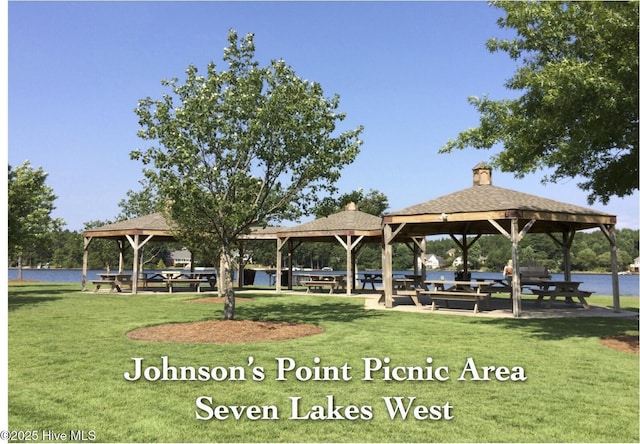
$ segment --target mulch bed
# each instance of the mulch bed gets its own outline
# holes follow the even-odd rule
[[[193,303],[211,303],[220,304],[224,303],[225,299],[225,297],[220,297],[217,296],[213,297],[207,297],[195,299],[191,299],[184,302]],[[248,298],[236,297],[235,300],[236,302],[249,301],[252,299]]]
[[[623,334],[621,335],[613,336],[611,337],[601,338],[600,341],[602,344],[610,348],[624,352],[639,354],[639,339],[638,335],[629,335]]]
[[[232,320],[211,320],[198,322],[167,324],[142,328],[131,331],[126,335],[130,339],[153,342],[198,343],[211,343],[222,344],[273,341],[278,341],[314,335],[324,332],[323,328],[313,325],[284,322],[266,321]]]

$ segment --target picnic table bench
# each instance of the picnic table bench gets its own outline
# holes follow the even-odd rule
[[[307,287],[307,293],[310,293],[311,288],[322,289],[329,288],[329,294],[333,294],[333,291],[338,288],[345,288],[346,283],[343,275],[309,275],[307,280],[300,283]]]
[[[92,280],[92,284],[96,286],[94,290],[94,294],[98,292],[102,286],[110,286],[109,292],[111,293],[115,291],[120,292],[122,291],[122,287],[126,286],[130,288],[132,287],[132,274],[112,274],[108,273],[106,274],[100,274],[98,275],[100,279],[96,280]]]
[[[432,300],[431,311],[435,311],[438,301],[444,301],[448,309],[449,307],[449,301],[466,301],[474,303],[474,313],[479,313],[480,305],[483,301],[488,309],[491,293],[485,290],[494,285],[494,281],[456,281],[434,280],[432,281],[426,281],[424,285],[433,286],[433,290],[426,290],[425,292]]]
[[[419,282],[414,275],[410,275],[410,277],[402,277],[394,276],[392,280],[392,296],[408,296],[416,306],[424,306],[419,300],[419,295],[425,291],[420,286]],[[377,291],[380,295],[377,303],[384,303],[385,299],[385,293],[382,289]]]
[[[582,282],[572,281],[558,281],[546,280],[539,283],[540,289],[532,289],[531,291],[538,296],[535,304],[540,304],[544,299],[544,297],[549,297],[548,303],[548,307],[551,308],[555,300],[558,296],[567,298],[567,302],[571,300],[570,298],[576,297],[578,299],[585,309],[589,309],[590,307],[585,298],[589,297],[593,292],[578,289]]]
[[[173,293],[173,287],[178,284],[189,284],[190,288],[195,289],[199,294],[201,291],[201,286],[210,282],[206,279],[202,278],[193,278],[179,277],[177,278],[169,278],[163,279],[166,285],[169,293]]]

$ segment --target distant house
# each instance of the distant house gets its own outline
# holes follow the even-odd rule
[[[459,257],[456,257],[452,263],[452,264],[454,267],[458,267],[463,265],[463,260],[462,256],[457,256]]]
[[[437,269],[441,268],[444,264],[444,260],[440,257],[433,254],[427,254],[425,257],[424,263],[424,267],[427,269]]]
[[[163,259],[166,266],[183,267],[187,267],[191,265],[191,252],[186,249],[182,249],[167,253]]]
[[[638,258],[635,258],[633,263],[629,265],[629,271],[632,273],[640,273],[640,257],[636,257]]]

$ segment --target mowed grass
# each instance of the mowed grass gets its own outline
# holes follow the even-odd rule
[[[222,305],[184,303],[196,294],[121,295],[81,293],[77,284],[25,284],[9,286],[9,376],[9,429],[60,432],[92,431],[99,442],[568,442],[639,442],[639,356],[605,348],[599,338],[638,331],[637,319],[591,318],[559,319],[486,319],[438,314],[364,310],[362,299],[329,296],[241,294],[251,300],[237,302],[237,318],[311,323],[325,328],[322,334],[294,340],[221,345],[139,342],[126,338],[127,331],[149,325],[217,319],[222,317]],[[167,356],[172,366],[243,367],[246,377],[244,381],[126,381],[123,374],[133,371],[133,358],[143,358],[146,365],[160,367],[162,356]],[[196,406],[197,397],[210,397],[217,406],[276,406],[279,419],[226,419],[196,420],[196,414],[207,414]],[[446,368],[447,381],[402,380],[405,373],[396,369],[396,380],[384,380],[382,370],[373,374],[373,381],[364,381],[364,358],[388,359],[390,368],[409,367]],[[277,358],[292,358],[298,366],[349,367],[349,380],[301,381],[290,371],[284,381],[277,381]],[[411,409],[405,418],[391,418],[384,397],[403,397],[402,402],[439,408],[448,404],[453,418],[416,419]],[[473,380],[470,374],[458,381],[469,357],[479,369],[484,366],[522,367],[527,381]],[[291,397],[300,397],[298,417],[314,412],[315,417],[327,415],[328,397],[338,406],[352,406],[352,417],[364,410],[372,411],[369,419],[292,419]],[[622,298],[623,308],[638,312],[638,298]],[[611,298],[593,296],[589,302],[608,306]],[[252,377],[255,368],[262,369],[263,381]]]

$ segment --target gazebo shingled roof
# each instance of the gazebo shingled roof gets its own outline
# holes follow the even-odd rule
[[[508,229],[509,219],[514,216],[528,220],[534,218],[538,220],[531,228],[530,233],[561,232],[570,229],[581,230],[599,227],[600,223],[616,223],[616,217],[602,212],[488,184],[480,186],[474,186],[385,215],[385,221],[390,223],[404,221],[419,224],[408,230],[425,234],[462,233],[464,229],[475,234],[496,233],[495,229],[486,219],[491,218],[497,221],[503,228]]]
[[[367,241],[380,241],[382,234],[382,218],[357,210],[354,206],[349,209],[296,226],[283,229],[277,233],[279,237],[294,237],[300,240],[311,241],[335,241],[335,236],[354,235],[365,236]]]
[[[391,215],[410,214],[420,214],[438,212],[454,213],[465,212],[479,212],[516,209],[532,211],[560,212],[569,214],[596,215],[600,216],[606,214],[595,210],[553,200],[530,194],[490,185],[480,187],[474,186],[419,204],[389,214]]]
[[[523,236],[528,233],[562,234],[562,239],[553,238],[563,247],[565,276],[570,279],[570,260],[569,249],[575,232],[599,227],[611,243],[614,307],[619,308],[617,281],[617,265],[615,255],[615,233],[616,216],[590,209],[492,185],[490,166],[483,162],[473,168],[473,186],[386,215],[383,219],[383,230],[385,250],[383,268],[385,272],[385,300],[387,307],[391,307],[391,291],[390,276],[392,265],[390,243],[429,235],[448,234],[455,239],[454,235],[463,235],[463,241],[455,240],[462,248],[467,272],[466,253],[469,246],[466,240],[466,235],[502,234],[511,239],[514,267],[517,271],[517,254],[518,244]],[[519,316],[519,305],[520,291],[514,276],[514,315]]]
[[[159,212],[127,220],[116,222],[87,230],[83,233],[84,237],[98,237],[102,238],[113,237],[125,237],[126,235],[143,234],[152,234],[156,236],[160,236],[173,239],[173,229],[163,214]]]

